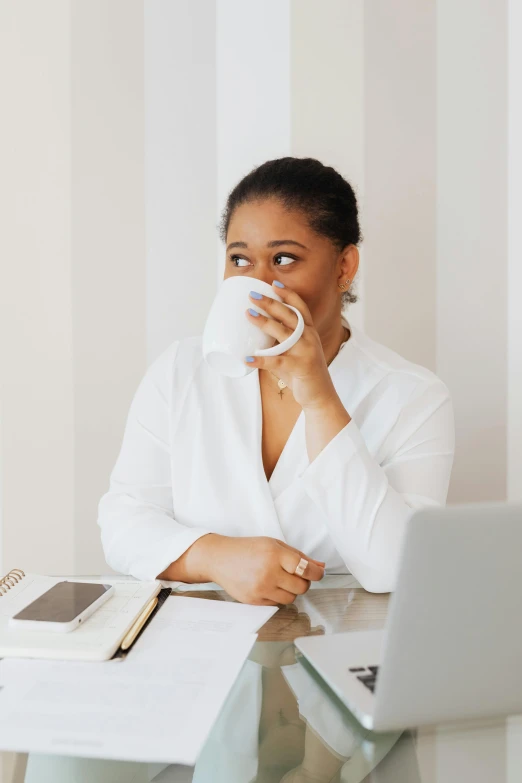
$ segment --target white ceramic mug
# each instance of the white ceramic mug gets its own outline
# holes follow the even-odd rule
[[[249,291],[255,291],[278,301],[282,301],[271,285],[250,276],[232,276],[223,281],[214,300],[205,324],[202,343],[204,358],[210,367],[220,373],[233,378],[245,377],[256,368],[245,365],[246,356],[278,356],[293,347],[303,333],[304,325],[302,314],[294,307],[284,304],[296,313],[298,321],[295,331],[287,339],[280,343],[249,321],[245,312],[249,307],[270,318],[259,304],[249,299]]]

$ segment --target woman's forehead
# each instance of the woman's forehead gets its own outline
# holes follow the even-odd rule
[[[306,244],[306,239],[313,241],[314,232],[309,226],[304,213],[296,209],[290,210],[285,208],[282,203],[272,199],[263,201],[247,202],[237,207],[231,217],[227,235],[227,241],[232,241],[232,238],[249,241],[239,234],[249,234],[252,242],[286,238],[296,239]]]

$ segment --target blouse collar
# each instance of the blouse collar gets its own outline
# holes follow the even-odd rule
[[[352,347],[356,341],[355,338],[356,328],[352,325],[350,323],[344,314],[341,314],[341,323],[349,330],[350,334],[349,338],[341,344],[338,352],[329,365],[330,370],[337,366],[341,355],[345,360],[347,357],[347,353],[352,352],[347,350],[346,346]]]

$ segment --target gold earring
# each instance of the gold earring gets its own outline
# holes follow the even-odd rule
[[[343,284],[338,284],[338,287],[342,290],[349,285],[350,281],[349,279]]]

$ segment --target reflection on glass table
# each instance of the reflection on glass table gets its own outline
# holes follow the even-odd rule
[[[292,645],[285,642],[258,643],[240,675],[223,711],[210,736],[194,771],[193,783],[224,783],[228,781],[266,783],[319,783],[339,780],[362,781],[387,753],[399,737],[398,733],[373,736],[359,725],[337,699],[316,677],[304,661],[295,659]],[[158,781],[178,780],[166,770],[164,777],[159,776]]]

